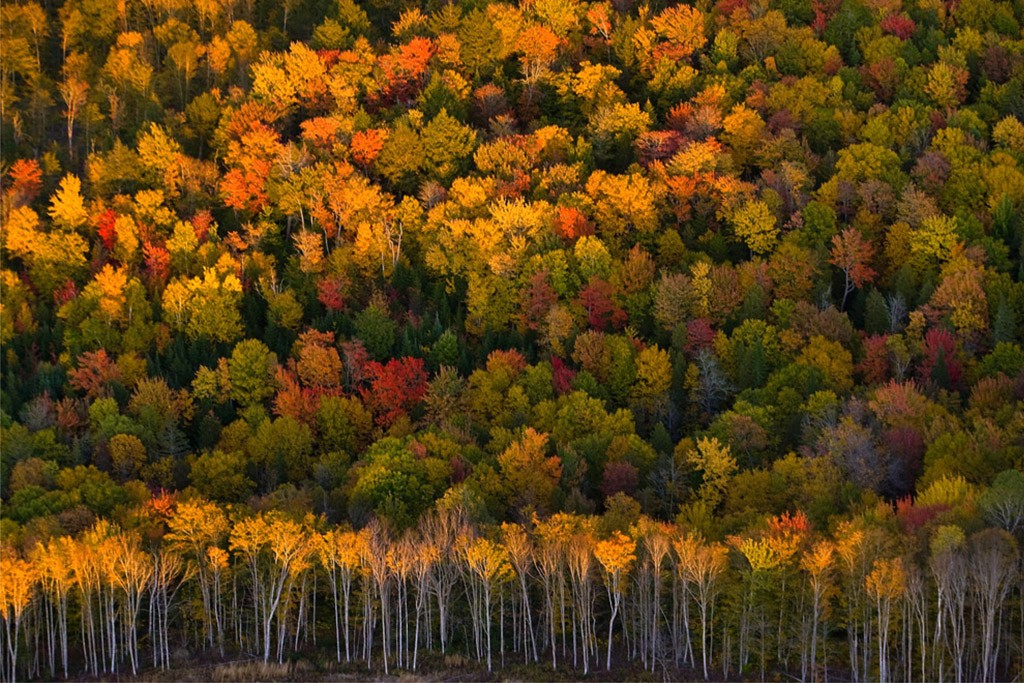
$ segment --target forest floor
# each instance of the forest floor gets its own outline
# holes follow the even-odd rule
[[[330,660],[300,659],[283,663],[267,663],[254,659],[208,662],[198,658],[191,661],[178,663],[167,670],[144,670],[138,675],[108,675],[84,680],[107,682],[133,681],[159,683],[243,683],[253,681],[291,682],[296,681],[390,681],[402,683],[417,683],[489,681],[571,681],[584,679],[599,682],[624,681],[700,681],[704,679],[698,671],[672,668],[646,671],[635,662],[617,661],[610,672],[600,667],[584,676],[582,669],[560,666],[556,671],[546,664],[535,665],[513,664],[506,659],[506,665],[488,673],[484,664],[456,655],[443,658],[435,656],[422,663],[418,672],[401,671],[384,674],[382,669],[367,670],[362,664],[339,665]]]

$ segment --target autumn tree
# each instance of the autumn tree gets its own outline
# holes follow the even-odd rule
[[[615,619],[619,612],[623,599],[623,581],[628,578],[629,572],[636,557],[635,553],[636,545],[634,541],[620,532],[615,532],[610,539],[597,541],[594,547],[594,554],[603,569],[611,612],[609,620],[606,665],[607,670],[611,670],[612,637]]]

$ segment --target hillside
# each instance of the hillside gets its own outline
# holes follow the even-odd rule
[[[244,0],[13,0],[0,6],[0,594],[3,680],[185,675],[238,677],[440,676],[457,662],[469,678],[624,677],[837,680],[1017,680],[1024,672],[1024,260],[1024,0],[914,0],[524,1]]]

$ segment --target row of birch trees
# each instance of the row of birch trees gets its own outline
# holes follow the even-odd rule
[[[1022,529],[932,523],[909,534],[901,531],[882,507],[824,533],[813,529],[801,512],[769,518],[748,533],[711,541],[692,529],[645,519],[616,526],[612,519],[561,513],[526,524],[473,525],[460,509],[437,508],[412,528],[398,533],[375,522],[358,531],[267,511],[241,517],[207,501],[194,500],[159,506],[157,533],[123,529],[103,520],[77,537],[52,538],[22,553],[5,546],[0,557],[0,604],[3,608],[3,680],[73,678],[166,669],[184,654],[202,652],[213,658],[246,656],[268,662],[320,652],[351,668],[389,673],[475,661],[480,668],[549,667],[585,675],[598,668],[687,673],[707,679],[763,678],[782,671],[801,680],[912,680],[989,681],[1019,676],[1024,647],[1021,557],[1015,535]]]

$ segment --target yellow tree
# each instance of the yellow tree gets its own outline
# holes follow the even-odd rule
[[[63,228],[76,229],[84,226],[88,219],[88,214],[85,208],[84,201],[81,191],[81,180],[73,174],[68,174],[61,181],[58,189],[51,200],[49,214],[55,225]]]
[[[580,518],[566,513],[558,513],[544,520],[534,518],[535,528],[538,540],[537,566],[543,583],[551,649],[553,671],[557,669],[557,650],[556,637],[559,628],[562,634],[562,645],[563,657],[566,652],[565,605],[567,556],[569,540],[580,525]],[[556,605],[558,613],[556,617]]]
[[[271,646],[271,627],[291,579],[304,569],[309,547],[309,537],[302,525],[275,514],[261,514],[235,522],[229,538],[230,549],[243,557],[249,566],[251,576],[257,627],[263,632],[257,634],[257,643],[262,645],[264,663],[269,661]],[[279,658],[283,653],[282,637],[279,633]]]
[[[545,455],[549,436],[529,427],[524,430],[521,439],[513,443],[498,456],[498,463],[504,478],[509,486],[510,500],[517,509],[527,512],[547,510],[560,479],[562,470],[559,458]]]
[[[767,627],[765,606],[766,598],[765,593],[772,589],[772,575],[783,561],[775,551],[771,538],[733,538],[733,543],[747,561],[749,568],[744,574],[746,589],[741,617],[739,645],[739,660],[742,667],[749,659],[749,645],[747,641],[752,621],[757,625],[761,668],[763,674],[766,661],[766,637]]]
[[[766,203],[759,200],[753,200],[746,203],[736,210],[732,217],[732,222],[736,236],[748,246],[752,254],[759,255],[768,254],[773,250],[779,235],[776,218]]]
[[[68,678],[68,597],[73,584],[69,560],[64,551],[65,545],[51,538],[49,542],[37,544],[31,552],[31,560],[38,572],[43,596],[55,612],[56,622],[52,627],[47,619],[48,635],[47,641],[49,658],[49,668],[52,676],[56,678],[56,649],[59,644],[61,656],[61,663],[65,678]]]
[[[610,671],[611,665],[613,630],[615,619],[621,607],[623,598],[623,580],[627,578],[636,558],[636,542],[620,532],[616,532],[608,539],[599,541],[595,544],[594,553],[603,570],[611,611],[609,622],[606,663],[606,669]]]
[[[82,611],[81,636],[86,667],[94,676],[100,673],[100,643],[96,628],[95,599],[100,590],[102,578],[96,548],[90,541],[98,536],[92,529],[89,534],[84,535],[80,541],[67,537],[59,538],[73,571],[73,576],[79,599],[79,604]]]
[[[593,590],[594,546],[593,520],[586,520],[578,525],[578,531],[571,536],[567,552],[567,561],[574,608],[573,633],[574,667],[577,663],[577,651],[576,646],[578,637],[583,666],[584,676],[589,673],[591,656],[597,658],[597,642],[596,635],[593,631],[594,620],[593,616],[594,600]]]
[[[365,542],[362,547],[363,553],[361,558],[362,569],[373,582],[381,612],[381,629],[383,661],[386,675],[389,669],[388,648],[390,640],[390,598],[391,572],[387,558],[390,542],[386,530],[376,518],[363,531]],[[371,589],[367,587],[364,598],[364,642],[363,649],[367,659],[367,667],[372,666],[372,648],[375,617]]]
[[[441,559],[439,549],[431,538],[421,536],[413,547],[414,553],[412,564],[412,573],[415,579],[416,595],[415,600],[416,620],[413,647],[412,669],[416,671],[418,664],[418,652],[420,639],[421,621],[426,625],[427,641],[429,648],[430,638],[430,619],[429,602],[431,594],[431,586],[434,572]]]
[[[30,562],[18,557],[11,549],[5,548],[0,556],[0,601],[4,624],[8,666],[5,677],[11,681],[17,680],[17,665],[18,643],[22,619],[26,610],[35,594],[38,575],[36,567]]]
[[[527,645],[532,645],[533,657],[535,663],[539,660],[535,635],[533,629],[533,623],[527,584],[530,571],[534,563],[534,549],[531,541],[522,525],[513,523],[503,523],[501,527],[502,541],[509,555],[510,562],[519,581],[520,596],[522,608],[522,630],[524,662],[528,664],[530,649]]]
[[[153,553],[153,574],[150,586],[149,611],[149,618],[152,635],[153,666],[165,670],[170,667],[170,612],[174,597],[180,587],[195,576],[195,566],[187,564],[183,556],[165,543],[158,551]],[[226,554],[221,548],[211,547],[209,551],[216,551],[222,556],[217,559],[226,566]]]
[[[492,629],[491,608],[492,591],[511,576],[511,568],[507,550],[501,545],[484,538],[478,538],[466,542],[463,550],[466,563],[471,577],[470,590],[475,639],[479,656],[482,635],[484,637],[487,665],[489,673],[493,670],[492,658],[491,633]]]
[[[660,621],[659,616],[662,610],[660,603],[662,580],[662,567],[671,550],[670,536],[672,531],[668,525],[656,522],[643,516],[631,532],[640,540],[646,559],[642,566],[642,573],[638,573],[637,582],[640,586],[649,581],[649,590],[645,587],[640,593],[641,614],[639,615],[640,625],[641,653],[643,662],[653,671],[659,656],[659,650],[661,646]]]
[[[178,504],[174,514],[167,521],[169,532],[164,538],[171,548],[181,551],[197,575],[203,604],[204,630],[207,643],[212,647],[216,643],[223,648],[223,619],[220,596],[215,583],[215,575],[218,569],[212,561],[215,557],[210,551],[221,546],[227,538],[230,529],[227,517],[222,509],[213,503],[198,499]]]
[[[336,635],[336,651],[337,661],[341,662],[341,645],[342,635],[339,622],[344,624],[345,661],[351,661],[349,610],[353,577],[358,573],[364,551],[363,545],[365,541],[363,536],[352,531],[344,531],[335,529],[320,535],[316,540],[316,546],[320,562],[327,571],[331,584],[334,601],[334,611]],[[342,598],[343,614],[339,614],[339,588]]]
[[[878,680],[883,683],[889,680],[888,651],[892,604],[903,595],[905,583],[905,572],[901,558],[881,559],[875,562],[873,569],[866,577],[866,586],[869,596],[875,599],[879,642],[879,673]]]
[[[804,672],[804,679],[817,680],[817,652],[819,624],[826,609],[828,592],[830,588],[830,573],[833,566],[835,554],[834,546],[828,539],[817,543],[805,552],[800,562],[801,568],[807,573],[812,596],[812,617],[810,651],[809,670]]]
[[[423,539],[431,545],[438,554],[439,560],[433,568],[430,589],[435,598],[438,608],[439,635],[442,655],[446,653],[450,627],[451,595],[459,580],[461,563],[455,561],[458,555],[458,539],[465,536],[467,524],[464,510],[461,505],[448,503],[444,501],[421,518],[419,526]]]
[[[687,458],[694,469],[701,470],[703,482],[699,490],[698,494],[702,501],[711,509],[717,506],[723,499],[726,487],[731,477],[737,470],[738,466],[735,459],[732,455],[729,445],[720,443],[716,437],[704,437],[697,442],[697,449],[687,452]]]
[[[711,617],[718,592],[718,580],[728,567],[727,548],[719,543],[707,544],[699,534],[690,533],[673,540],[673,547],[676,553],[678,570],[683,576],[684,587],[694,586],[692,590],[696,599],[701,621],[701,649],[704,678],[708,680],[708,663],[709,657],[708,634],[712,627]],[[688,623],[683,626],[688,629]]]
[[[122,531],[112,537],[113,567],[111,574],[112,584],[121,591],[123,624],[127,636],[125,643],[133,675],[137,674],[140,665],[139,661],[137,625],[143,597],[154,571],[153,562],[149,554],[141,550],[138,532]]]
[[[840,525],[835,535],[835,546],[837,562],[846,578],[844,600],[846,604],[846,616],[850,664],[854,677],[858,679],[861,668],[861,659],[858,655],[859,647],[864,647],[864,663],[867,656],[868,629],[864,628],[867,618],[864,613],[868,608],[864,598],[866,573],[870,563],[867,551],[866,536],[863,530],[856,528],[851,521]]]

